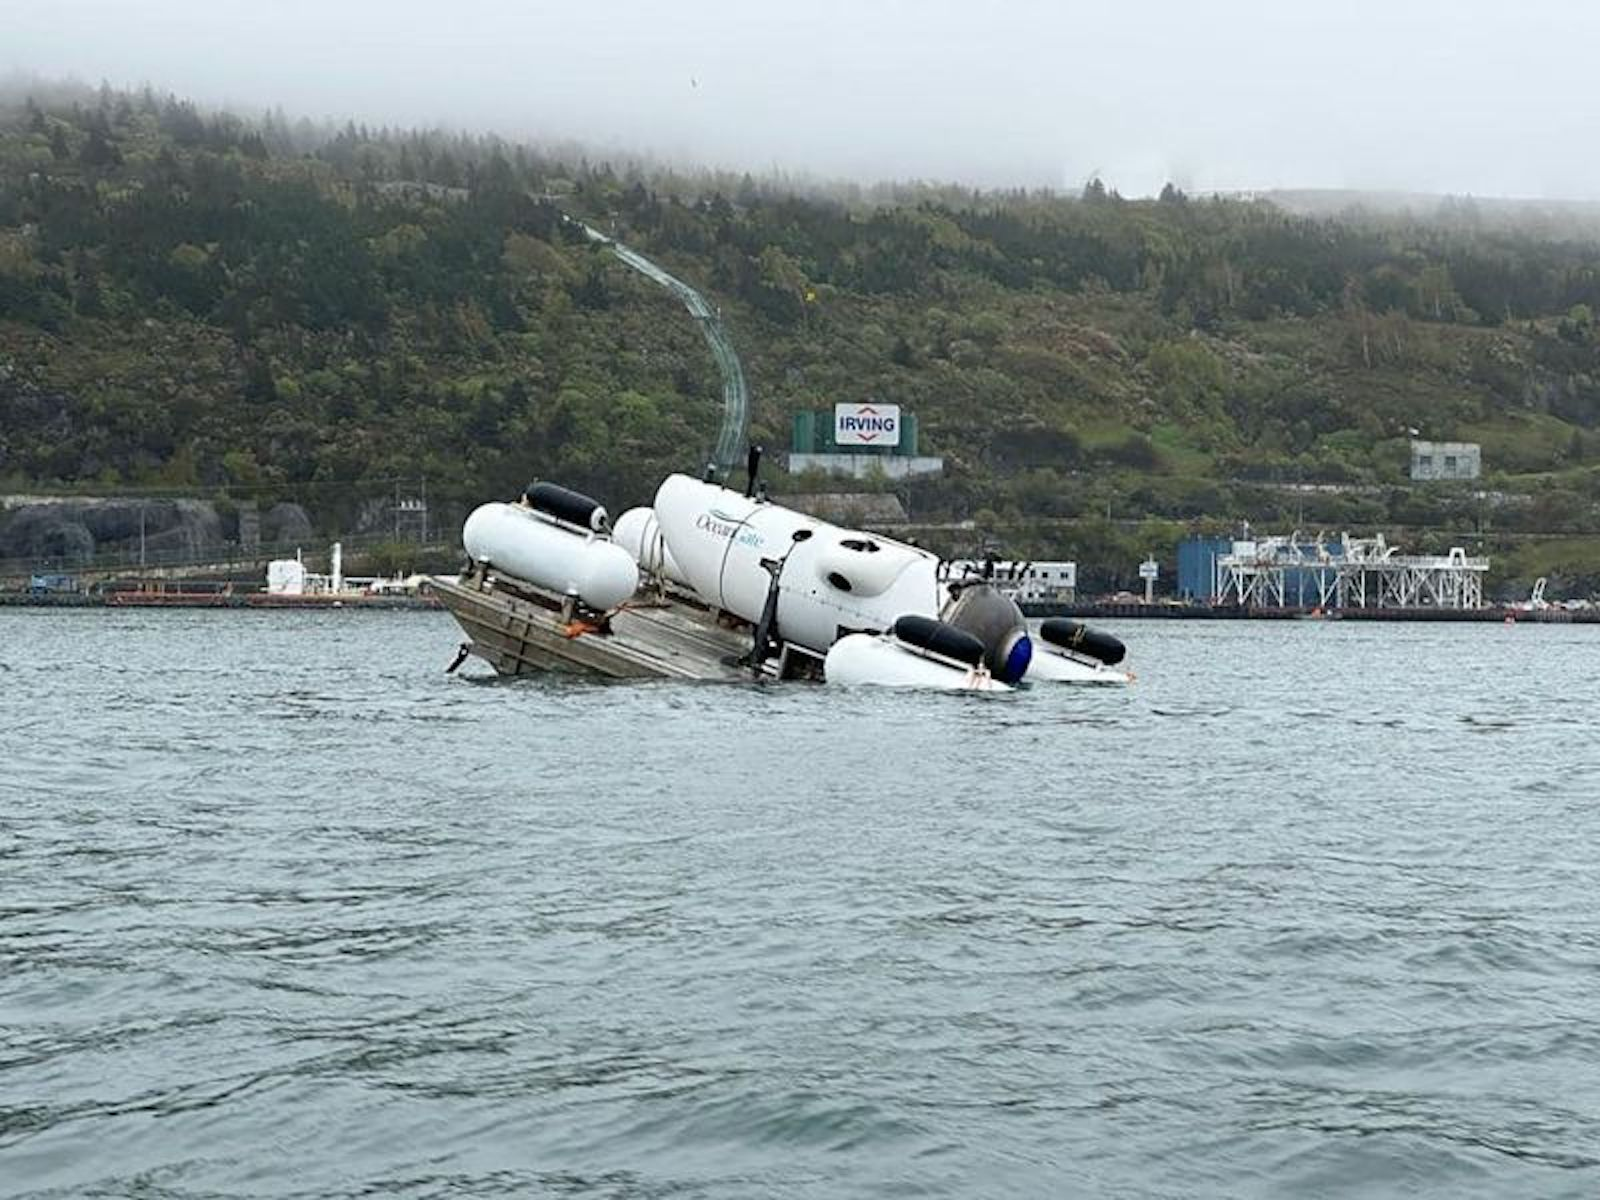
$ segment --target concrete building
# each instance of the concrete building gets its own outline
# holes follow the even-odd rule
[[[1454,442],[1437,442],[1412,440],[1410,444],[1411,454],[1410,478],[1414,481],[1469,480],[1479,479],[1481,472],[1481,446],[1476,443]]]
[[[812,469],[865,480],[878,475],[895,480],[943,473],[943,457],[919,453],[919,428],[915,414],[901,414],[898,405],[875,403],[836,404],[832,410],[802,411],[795,414],[788,471],[795,475]]]

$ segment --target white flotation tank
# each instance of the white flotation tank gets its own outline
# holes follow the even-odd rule
[[[1124,685],[1132,682],[1131,674],[1097,661],[1080,659],[1061,652],[1041,641],[1035,641],[1032,658],[1027,670],[1026,683],[1073,683],[1107,685]]]
[[[837,640],[827,653],[823,669],[827,683],[1004,692],[1012,688],[993,678],[983,663],[986,648],[976,637],[931,618],[907,615],[896,622],[892,632],[883,635],[851,634]]]
[[[524,507],[498,502],[481,505],[467,519],[462,534],[465,550],[475,562],[486,563],[505,574],[559,594],[575,596],[596,610],[608,610],[631,598],[638,588],[639,570],[630,553],[603,536],[578,531]]]

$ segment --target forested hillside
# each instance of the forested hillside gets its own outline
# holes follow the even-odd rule
[[[1122,553],[1198,520],[1413,529],[1424,544],[1479,530],[1580,534],[1595,530],[1600,484],[1600,240],[1576,227],[1536,227],[1457,201],[1432,218],[1310,219],[1261,202],[1187,197],[1170,188],[1156,201],[1129,202],[1096,183],[1074,198],[927,187],[801,192],[753,180],[622,169],[484,138],[207,114],[173,97],[105,91],[12,97],[0,105],[0,483],[172,487],[309,501],[330,522],[380,480],[426,476],[436,496],[504,495],[533,475],[558,478],[621,503],[642,499],[664,471],[702,464],[719,420],[717,375],[694,326],[672,299],[584,241],[561,216],[568,212],[615,232],[716,298],[751,378],[757,437],[781,448],[794,410],[873,396],[917,412],[926,449],[947,456],[948,476],[912,489],[918,516],[979,519],[1024,549]],[[1483,442],[1489,494],[1405,486],[1407,431]],[[1578,539],[1523,565],[1581,573],[1591,549]]]

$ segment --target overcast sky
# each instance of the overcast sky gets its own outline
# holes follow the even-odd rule
[[[118,84],[150,83],[205,102],[284,107],[290,114],[402,124],[445,124],[540,140],[579,139],[605,150],[637,150],[690,163],[863,179],[931,178],[980,184],[1078,187],[1095,172],[1129,195],[1151,193],[1169,178],[1193,190],[1331,186],[1600,200],[1599,4],[1576,0],[1192,0],[1188,2],[980,0],[608,0],[6,0],[0,20],[0,69]]]

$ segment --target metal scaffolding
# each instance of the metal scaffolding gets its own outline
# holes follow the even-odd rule
[[[1214,568],[1213,594],[1217,604],[1254,608],[1314,607],[1323,610],[1351,608],[1395,609],[1416,608],[1475,609],[1483,607],[1483,579],[1489,565],[1487,557],[1469,557],[1460,546],[1441,556],[1398,555],[1381,534],[1369,539],[1356,539],[1342,533],[1337,541],[1325,541],[1321,535],[1305,541],[1298,532],[1289,536],[1234,541],[1231,552],[1217,557]]]

